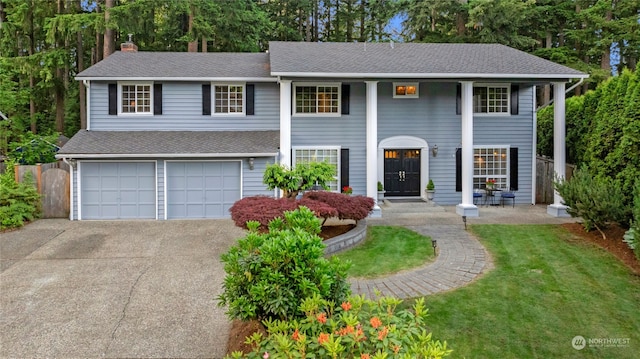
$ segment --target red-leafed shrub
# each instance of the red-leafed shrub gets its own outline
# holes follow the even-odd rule
[[[246,228],[247,221],[256,221],[260,223],[259,230],[266,230],[270,221],[275,218],[282,217],[285,211],[292,211],[301,206],[305,206],[311,210],[317,217],[325,219],[338,216],[338,211],[326,203],[308,198],[299,200],[292,200],[284,198],[277,199],[272,197],[264,196],[253,196],[244,198],[238,201],[230,208],[231,217],[237,227]]]
[[[336,209],[338,213],[338,218],[343,219],[349,219],[357,221],[361,220],[367,217],[373,209],[374,205],[374,200],[368,197],[359,195],[357,196],[352,196],[340,193],[321,191],[310,191],[303,194],[303,199],[306,198],[318,201],[323,202]]]

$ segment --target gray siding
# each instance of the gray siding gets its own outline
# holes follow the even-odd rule
[[[337,117],[302,117],[292,116],[292,135],[291,142],[292,146],[338,146],[349,149],[349,161],[350,165],[349,182],[355,194],[366,194],[366,150],[365,93],[365,83],[350,83],[350,114]]]
[[[149,130],[199,130],[203,131],[224,130],[277,130],[279,126],[279,86],[274,83],[255,83],[255,115],[245,116],[234,116],[202,115],[202,83],[167,82],[163,83],[163,115],[108,115],[108,87],[106,82],[92,82],[90,94],[90,130],[128,131]]]
[[[276,158],[270,157],[267,158],[255,158],[253,171],[250,169],[247,159],[243,159],[242,168],[242,180],[243,184],[242,193],[242,198],[259,195],[274,196],[274,191],[267,190],[266,186],[263,182],[263,175],[267,164],[273,164]]]

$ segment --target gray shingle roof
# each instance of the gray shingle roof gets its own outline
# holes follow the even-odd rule
[[[90,78],[110,78],[114,79],[137,78],[157,79],[162,78],[188,79],[233,78],[271,78],[269,62],[269,55],[265,53],[200,53],[178,52],[124,52],[118,51],[91,67],[79,73],[76,78],[80,80]]]
[[[272,75],[278,75],[325,74],[343,75],[358,74],[366,77],[375,75],[391,77],[400,74],[424,74],[424,78],[435,77],[479,77],[499,74],[530,78],[564,78],[587,77],[584,73],[503,45],[495,44],[402,43],[329,43],[283,42],[274,41],[269,44]]]
[[[58,157],[90,158],[95,157],[154,157],[232,157],[236,155],[272,156],[278,152],[279,144],[279,131],[91,131],[81,130],[68,141],[58,153]]]

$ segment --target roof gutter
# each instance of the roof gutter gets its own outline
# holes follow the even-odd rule
[[[96,81],[161,81],[184,82],[222,82],[226,81],[237,82],[275,82],[277,81],[276,77],[137,77],[115,76],[111,77],[105,76],[76,76],[75,79],[81,81],[93,80]]]
[[[482,79],[548,79],[563,79],[588,78],[589,74],[507,74],[485,73],[345,73],[317,72],[271,72],[272,76],[283,77],[296,77],[319,78],[331,77],[336,78],[378,78],[382,79],[405,78],[432,79],[448,79],[452,80],[481,78]]]
[[[182,153],[164,154],[160,153],[154,154],[137,154],[133,153],[117,154],[57,154],[54,156],[58,159],[63,159],[66,163],[66,159],[105,159],[128,158],[199,158],[197,159],[206,158],[227,158],[250,157],[271,157],[276,156],[279,152],[269,152],[267,153],[196,153],[198,154],[190,153]]]

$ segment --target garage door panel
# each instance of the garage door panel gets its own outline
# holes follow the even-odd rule
[[[156,218],[156,187],[155,162],[83,162],[81,166],[81,206],[83,219],[119,219]]]
[[[228,210],[240,197],[240,162],[168,162],[167,167],[167,218],[217,218],[229,216]]]

